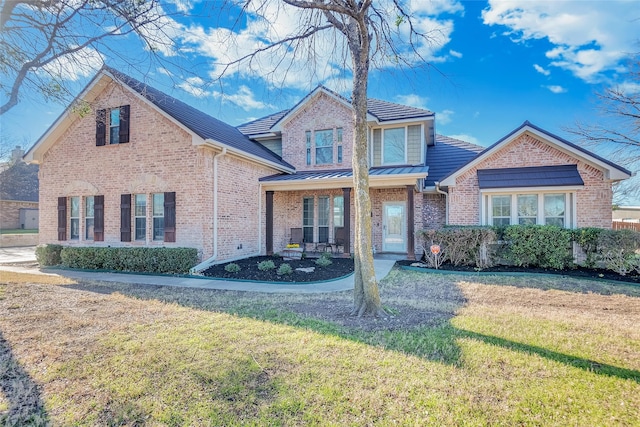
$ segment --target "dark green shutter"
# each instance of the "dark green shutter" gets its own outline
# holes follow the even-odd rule
[[[164,192],[164,242],[176,242],[176,201],[175,192]]]
[[[131,242],[131,194],[121,194],[121,225],[120,229],[122,242]]]
[[[119,137],[119,143],[129,143],[130,117],[130,105],[125,105],[120,107],[120,114]]]
[[[104,146],[106,143],[106,110],[102,109],[96,111],[96,146]]]
[[[66,240],[67,220],[67,197],[59,197],[58,200],[58,240],[62,241]]]
[[[94,241],[104,241],[104,195],[94,196]]]

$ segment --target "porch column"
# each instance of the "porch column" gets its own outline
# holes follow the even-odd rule
[[[266,251],[267,255],[273,255],[273,199],[274,191],[266,191],[266,247]]]
[[[415,260],[415,241],[414,236],[415,232],[414,225],[414,185],[407,185],[407,249],[407,257],[411,260]]]
[[[351,254],[350,247],[350,196],[351,188],[343,188],[344,217],[344,229],[345,233],[344,252],[346,254]]]

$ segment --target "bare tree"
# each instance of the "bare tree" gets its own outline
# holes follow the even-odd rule
[[[127,52],[110,44],[113,39],[124,39],[133,33],[143,41],[148,54],[170,49],[172,34],[167,34],[173,27],[168,24],[167,16],[163,12],[158,0],[141,1],[137,0],[1,0],[0,5],[0,92],[2,96],[0,116],[18,104],[25,91],[34,90],[46,98],[69,103],[74,91],[69,88],[70,76],[78,74],[89,76],[102,66],[104,55],[112,57],[127,57]],[[129,57],[128,62],[141,62]]]
[[[602,116],[607,119],[607,124],[593,123],[577,123],[574,128],[565,129],[569,132],[577,136],[584,145],[601,148],[609,153],[609,157],[620,164],[632,170],[640,170],[640,61],[635,59],[625,82],[608,88],[597,94],[598,108]],[[614,188],[616,203],[620,203],[640,196],[640,186],[635,178],[631,179],[617,184]]]
[[[430,43],[430,33],[420,31],[414,24],[415,17],[404,6],[400,0],[393,0],[374,4],[373,0],[282,0],[285,5],[293,6],[301,12],[293,33],[284,34],[276,40],[269,40],[259,47],[223,64],[220,70],[221,76],[237,67],[260,66],[259,54],[270,51],[279,53],[280,58],[275,65],[285,64],[286,71],[291,72],[292,63],[286,56],[305,55],[313,61],[320,43],[332,43],[338,50],[344,45],[344,53],[339,53],[344,68],[351,67],[352,78],[351,103],[353,108],[354,132],[352,166],[353,170],[355,217],[354,255],[355,263],[354,315],[384,315],[375,276],[371,235],[371,201],[369,193],[369,174],[367,132],[367,93],[369,72],[371,65],[415,65],[416,60],[428,65],[422,56],[420,47]],[[263,14],[265,20],[272,19],[269,1],[257,1],[245,0],[241,7],[243,11],[250,10],[257,15]],[[322,33],[326,39],[320,39]]]

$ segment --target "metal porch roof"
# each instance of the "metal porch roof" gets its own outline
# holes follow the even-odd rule
[[[531,187],[572,186],[582,186],[584,183],[577,169],[577,165],[567,165],[531,167],[508,168],[500,169],[489,169],[477,170],[477,175],[480,189]]]

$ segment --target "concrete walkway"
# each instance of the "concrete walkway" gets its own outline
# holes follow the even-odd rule
[[[207,278],[177,277],[114,273],[92,272],[56,269],[41,269],[31,266],[21,266],[15,264],[35,262],[35,248],[0,248],[0,275],[5,271],[23,272],[43,274],[53,274],[78,280],[94,280],[135,284],[141,284],[192,288],[272,293],[322,293],[352,290],[354,286],[354,279],[353,275],[338,280],[316,283],[303,283],[281,284],[222,280]],[[375,258],[374,263],[377,279],[380,280],[386,276],[394,265],[395,260]]]

